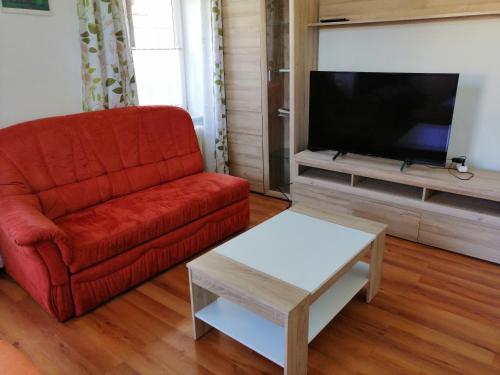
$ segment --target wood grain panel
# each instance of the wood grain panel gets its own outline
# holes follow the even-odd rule
[[[261,73],[260,50],[256,49],[251,53],[246,52],[240,53],[231,52],[225,53],[225,77],[226,99],[226,105],[228,110],[242,110],[262,112],[261,77]]]
[[[350,195],[331,190],[299,183],[294,183],[291,187],[293,199],[294,203],[302,203],[319,208],[323,207],[325,209],[333,212],[350,215],[352,211],[350,204]]]
[[[252,111],[257,113],[261,113],[262,108],[261,95],[260,97],[261,92],[260,87],[257,87],[256,84],[243,80],[233,84],[226,83],[225,87],[226,89],[226,105],[229,110],[241,110]],[[252,85],[255,87],[250,87]]]
[[[225,63],[228,67],[225,67],[226,79],[231,79],[229,80],[234,81],[242,76],[246,79],[251,80],[260,80],[261,76],[261,70],[259,54],[254,51],[251,53],[231,53],[229,52],[225,54]],[[260,88],[260,82],[258,82],[259,86]],[[249,52],[247,49],[245,52]]]
[[[417,241],[420,221],[420,214],[416,212],[387,204],[376,203],[361,199],[359,196],[339,192],[329,189],[297,183],[292,186],[293,202],[301,202],[312,205],[329,209],[335,212],[356,216],[383,223],[388,225],[387,233],[393,235],[410,240]]]
[[[262,169],[263,167],[263,161],[261,153],[261,148],[255,146],[247,145],[235,145],[229,142],[229,158],[233,164],[244,166],[252,167]]]
[[[259,135],[245,134],[237,132],[234,132],[230,131],[228,135],[228,141],[231,143],[241,145],[248,145],[258,147],[262,147],[262,137]]]
[[[318,48],[318,30],[308,29],[307,25],[311,23],[317,22],[319,5],[318,0],[290,0],[291,21],[290,26],[290,53],[291,57],[290,94],[291,118],[290,120],[291,130],[290,134],[291,140],[291,158],[292,164],[295,154],[305,149],[307,145],[309,102],[309,80],[310,70],[317,70]],[[292,180],[295,178],[292,171]]]
[[[320,19],[325,18],[346,18],[352,21],[371,20],[404,20],[434,18],[449,17],[471,14],[481,14],[500,13],[500,2],[495,0],[320,0],[320,8],[319,13]]]
[[[234,164],[262,169],[263,167],[262,140],[262,136],[229,132],[228,137],[229,157],[230,163]]]
[[[286,322],[285,329],[285,337],[286,347],[284,373],[286,375],[300,375],[307,374],[308,364],[308,343],[309,313],[309,307],[306,303],[298,306],[295,310],[291,312]]]
[[[463,220],[459,220],[446,216],[424,214],[422,218],[418,240],[423,243],[433,246],[437,246],[463,254],[482,258],[493,262],[500,263],[500,229],[495,230],[484,226],[477,223]]]
[[[224,46],[225,80],[227,110],[241,110],[261,112],[262,108],[261,47],[261,27],[260,0],[225,0],[223,4]]]
[[[260,0],[225,0],[222,2],[223,10],[222,8],[223,17],[224,35],[225,51],[244,50],[250,48],[260,48],[261,42],[260,38],[261,28],[260,5]]]
[[[192,282],[192,273],[189,271],[190,289],[191,303],[191,307],[193,327],[193,338],[196,340],[200,338],[212,329],[212,327],[204,322],[196,318],[195,314],[202,309],[208,305],[216,300],[218,296],[208,291],[193,283]]]
[[[263,162],[264,154],[262,138],[263,134],[262,73],[261,61],[263,52],[261,47],[262,39],[262,5],[260,0],[223,0],[224,48],[226,103],[228,114],[227,121],[229,141],[229,160],[231,174],[249,180],[252,191],[264,192],[264,181]]]
[[[262,121],[261,115],[256,113],[239,111],[230,111],[228,114],[228,126],[229,130],[228,137],[229,159],[231,174],[240,177],[247,179],[250,181],[252,191],[264,192],[263,161],[263,144],[261,127]]]
[[[262,114],[253,112],[227,110],[227,121],[228,131],[231,132],[243,134],[248,134],[262,136]]]
[[[230,171],[232,175],[240,177],[246,179],[250,182],[250,189],[255,192],[264,193],[264,181],[263,170],[262,168],[258,168],[239,165],[235,163],[230,163]]]
[[[384,223],[388,225],[387,233],[402,238],[413,241],[417,241],[420,221],[420,215],[415,212],[388,205],[365,201],[354,198],[351,201],[352,214],[360,217]]]
[[[190,262],[187,266],[191,273],[191,282],[217,295],[255,312],[257,314],[280,325],[285,326],[287,316],[298,305],[307,300],[309,293],[304,290],[261,272],[214,252],[210,252]]]

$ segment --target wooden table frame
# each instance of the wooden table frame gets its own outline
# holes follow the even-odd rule
[[[209,252],[188,264],[192,311],[194,339],[198,340],[213,328],[196,317],[196,313],[221,297],[252,311],[285,328],[285,354],[284,373],[288,375],[307,375],[309,314],[309,307],[317,299],[362,258],[370,253],[370,263],[369,280],[366,287],[366,300],[368,304],[374,298],[380,287],[386,225],[351,216],[335,214],[298,204],[291,209],[295,212],[314,217],[348,227],[371,233],[376,236],[373,242],[349,261],[336,273],[312,293],[258,271],[215,252]]]

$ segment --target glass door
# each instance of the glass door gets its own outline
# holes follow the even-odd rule
[[[270,190],[288,194],[290,190],[290,157],[289,153],[290,147],[290,94],[289,25],[289,0],[266,0],[267,60],[268,88],[268,138],[269,166],[269,184]]]

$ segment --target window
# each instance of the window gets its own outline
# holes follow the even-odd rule
[[[180,0],[129,0],[129,8],[131,16],[131,40],[139,101],[140,105],[174,105],[186,107],[186,87],[184,67],[184,53],[182,41],[182,20],[180,6]]]

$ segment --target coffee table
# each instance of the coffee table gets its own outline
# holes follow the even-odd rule
[[[302,205],[297,205],[236,237],[188,264],[193,318],[194,339],[199,339],[213,327],[245,345],[284,368],[284,374],[303,375],[307,373],[308,345],[335,316],[362,288],[366,286],[366,301],[370,302],[378,292],[380,286],[386,225],[351,216],[333,213]],[[361,258],[370,253],[370,264],[362,263]]]

